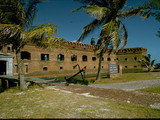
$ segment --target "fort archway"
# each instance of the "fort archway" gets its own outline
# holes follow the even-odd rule
[[[0,75],[13,75],[13,56],[11,55],[0,53]]]
[[[6,67],[6,61],[4,61],[0,60],[0,75],[6,75],[6,69],[7,65]]]

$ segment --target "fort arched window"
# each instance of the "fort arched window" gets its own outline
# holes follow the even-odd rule
[[[82,61],[87,61],[87,56],[85,55],[82,56]]]
[[[7,53],[10,53],[11,51],[11,46],[7,46]]]
[[[0,53],[2,50],[3,46],[1,44],[0,47]]]
[[[120,59],[116,58],[116,62],[119,62],[119,60]]]
[[[104,61],[104,57],[102,57],[102,61]]]
[[[58,55],[57,56],[57,61],[64,61],[64,55],[60,54]]]
[[[126,59],[125,57],[125,61],[128,61],[127,57]]]
[[[24,51],[22,52],[21,53],[21,59],[23,60],[24,59],[31,60],[31,53],[27,52],[28,51]]]
[[[96,57],[92,57],[92,61],[96,61]]]
[[[108,56],[107,61],[111,61],[111,58],[109,57]]]
[[[43,71],[47,71],[49,69],[47,67],[43,67]]]
[[[77,61],[77,56],[76,55],[72,55],[71,57],[71,61]]]
[[[49,54],[41,54],[41,60],[44,61],[48,61],[49,59]]]
[[[134,60],[137,61],[137,57],[134,57]]]

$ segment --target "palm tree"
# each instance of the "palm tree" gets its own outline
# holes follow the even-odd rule
[[[158,0],[153,0],[153,4],[152,7],[153,11],[152,14],[151,12],[152,16],[156,17],[154,18],[160,22],[160,1]],[[160,37],[160,29],[156,35],[159,37]]]
[[[155,69],[160,69],[160,63],[158,63],[155,65]]]
[[[127,43],[128,36],[127,31],[125,26],[121,20],[127,18],[138,15],[145,15],[144,12],[145,11],[146,11],[150,8],[148,3],[142,6],[137,6],[139,7],[128,9],[130,10],[123,11],[123,9],[127,1],[128,0],[75,0],[87,5],[74,9],[73,12],[78,10],[82,9],[87,13],[95,18],[92,22],[84,27],[81,35],[77,41],[79,42],[84,40],[88,35],[89,34],[93,32],[98,26],[103,26],[101,27],[101,31],[97,44],[97,48],[99,59],[99,66],[96,80],[98,80],[100,79],[100,75],[101,65],[102,58],[104,54],[108,49],[108,48],[115,49],[117,53],[118,49],[120,49],[124,48],[124,47]],[[144,17],[148,18],[145,16],[144,16]]]
[[[149,54],[146,56],[142,56],[142,58],[138,61],[141,65],[142,67],[146,67],[148,70],[149,73],[151,71],[154,70],[155,66],[154,65],[155,60],[152,60],[151,62],[151,55]]]
[[[12,44],[12,48],[15,50],[17,63],[18,67],[20,83],[20,89],[26,89],[27,87],[24,80],[24,77],[22,69],[21,60],[21,56],[20,52],[23,47],[28,43],[31,42],[36,44],[41,47],[47,47],[53,45],[55,40],[61,40],[60,38],[56,37],[53,36],[57,34],[57,26],[51,23],[45,24],[40,25],[33,28],[31,28],[33,21],[37,12],[37,8],[36,5],[43,2],[42,0],[28,0],[28,2],[27,2],[24,0],[1,0],[0,5],[0,14],[6,17],[0,17],[0,43],[4,45],[8,44]]]

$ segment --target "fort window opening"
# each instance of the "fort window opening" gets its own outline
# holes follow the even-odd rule
[[[14,52],[14,49],[12,45],[12,52]]]
[[[128,68],[128,66],[125,66],[125,68]]]
[[[118,60],[120,59],[116,58],[116,62],[120,61]]]
[[[137,57],[134,57],[134,60],[137,61]]]
[[[11,51],[11,46],[7,46],[7,53],[10,53]]]
[[[104,57],[102,57],[102,61],[104,61]]]
[[[111,61],[111,58],[109,57],[106,59],[109,61]]]
[[[125,61],[128,61],[127,57],[126,59],[125,57]]]
[[[57,56],[57,61],[64,61],[64,55],[60,54],[58,55]]]
[[[17,64],[13,65],[15,66],[15,73],[18,73],[18,65]]]
[[[25,72],[28,73],[28,65],[26,63],[25,68]]]
[[[87,56],[85,55],[82,56],[82,61],[87,61]]]
[[[22,53],[21,51],[21,59],[23,60],[24,59],[31,60],[31,54],[28,52],[27,51],[23,51]]]
[[[135,68],[137,68],[136,64],[134,67]]]
[[[3,46],[1,44],[0,47],[0,53],[2,50]]]
[[[102,70],[104,68],[102,65]]]
[[[47,71],[49,69],[47,67],[43,67],[43,71]]]
[[[64,69],[62,68],[64,67],[60,66],[60,70]]]
[[[96,57],[92,57],[92,61],[96,61]]]
[[[96,67],[97,66],[94,66],[94,70]]]
[[[41,60],[44,61],[48,61],[49,59],[49,54],[41,54]]]
[[[71,61],[77,61],[77,56],[76,55],[72,55],[71,57]]]

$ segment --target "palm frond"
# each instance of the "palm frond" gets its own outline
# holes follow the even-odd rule
[[[85,12],[89,14],[99,20],[100,20],[105,17],[111,12],[110,9],[109,9],[106,7],[100,7],[96,5],[89,5],[83,8]]]
[[[21,39],[19,39],[22,32],[23,30],[24,32],[23,28],[17,25],[5,24],[0,24],[0,43],[6,45],[4,44],[8,45],[6,44],[11,44],[15,46],[19,46],[21,41],[19,40]]]
[[[71,11],[73,12],[77,11],[86,7],[87,6],[83,6],[76,8],[73,10]]]
[[[152,60],[151,62],[151,66],[153,66],[155,62],[155,60]]]
[[[100,6],[105,3],[105,0],[75,0],[73,1],[77,1],[83,4],[94,5],[99,5]]]
[[[36,14],[37,14],[38,9],[37,9],[36,5],[40,3],[44,2],[44,0],[29,0],[29,4],[28,2],[27,7],[25,11],[25,21],[26,19],[25,26],[27,27],[31,25],[32,25],[34,19]]]
[[[83,28],[83,31],[81,35],[77,41],[79,42],[84,40],[84,37],[85,39],[88,35],[89,34],[94,31],[96,27],[100,26],[103,22],[103,20],[100,20],[100,21],[96,19],[94,20],[89,24],[87,25]]]
[[[25,16],[25,14],[23,10],[23,6],[21,4],[19,0],[7,0],[5,1],[0,3],[0,4],[5,6],[1,7],[1,14],[2,16],[0,17],[1,19],[0,18],[0,23],[5,24],[16,24],[22,26],[23,23],[24,25],[24,20],[23,16]]]
[[[141,5],[135,8],[132,8],[126,11],[122,12],[117,16],[119,16],[123,18],[130,17],[138,15],[143,15],[145,11],[150,9],[151,7],[151,3],[143,5]]]
[[[122,30],[121,34],[122,36],[121,40],[122,42],[122,46],[119,48],[122,49],[127,45],[128,39],[128,35],[127,30],[124,24],[121,22],[122,27],[121,32]]]
[[[49,36],[57,35],[58,29],[56,25],[51,23],[46,23],[48,24],[42,24],[33,28],[26,32],[29,33],[30,36],[43,36],[41,35],[45,34]]]
[[[112,3],[114,4],[114,8],[117,10],[119,10],[123,9],[124,5],[126,4],[127,0],[116,0]]]

